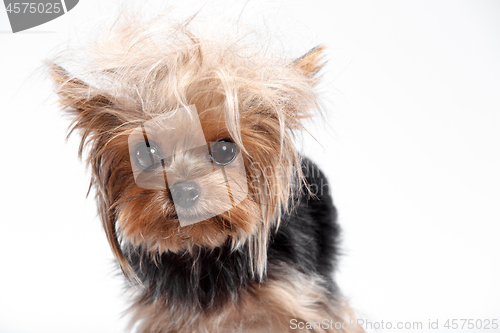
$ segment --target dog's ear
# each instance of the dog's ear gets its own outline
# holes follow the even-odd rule
[[[301,72],[305,75],[311,78],[315,76],[324,65],[323,56],[323,52],[326,47],[321,45],[312,49],[305,54],[294,61],[294,66]]]
[[[119,126],[122,122],[113,107],[112,99],[86,83],[80,79],[71,75],[63,68],[53,63],[47,63],[50,75],[56,86],[56,91],[59,96],[59,102],[62,108],[73,117],[68,136],[75,130],[80,130],[83,141],[89,136],[98,136],[103,133],[110,131]]]

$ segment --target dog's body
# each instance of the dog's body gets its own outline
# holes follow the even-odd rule
[[[321,67],[321,47],[315,48],[302,57],[292,61],[264,55],[241,46],[239,42],[218,42],[197,37],[186,29],[187,23],[159,33],[144,22],[129,21],[116,25],[107,37],[95,45],[87,71],[95,83],[90,85],[53,63],[49,64],[52,77],[57,84],[62,106],[74,116],[72,130],[81,130],[80,156],[85,146],[90,148],[88,160],[104,229],[116,258],[134,293],[131,326],[137,325],[140,333],[235,332],[321,332],[348,331],[349,311],[331,277],[338,252],[339,227],[336,222],[336,214],[325,178],[318,168],[297,153],[292,142],[293,132],[302,128],[302,122],[318,104],[314,88],[318,80],[315,76]]]
[[[245,246],[233,251],[229,243],[212,250],[199,247],[192,253],[164,253],[158,258],[154,259],[141,255],[141,249],[127,248],[125,252],[144,287],[139,289],[135,305],[136,319],[146,319],[141,329],[146,332],[155,332],[162,328],[165,332],[215,332],[219,329],[224,332],[283,332],[283,327],[290,326],[291,320],[321,322],[326,319],[340,320],[337,307],[339,303],[337,288],[332,279],[331,274],[336,256],[339,230],[336,220],[336,210],[328,193],[320,193],[313,198],[305,189],[295,210],[283,218],[277,231],[272,232],[267,252],[267,274],[263,282],[253,278],[249,265],[251,261],[249,248]],[[325,178],[318,168],[306,160],[304,166],[307,183],[318,188],[324,185]]]

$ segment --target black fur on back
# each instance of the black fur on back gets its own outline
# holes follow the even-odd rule
[[[303,193],[296,209],[290,214],[284,217],[277,232],[272,235],[268,251],[268,260],[269,264],[285,263],[306,274],[314,273],[323,277],[326,283],[325,287],[332,292],[337,291],[332,279],[332,273],[336,265],[336,260],[339,253],[339,246],[340,229],[337,223],[337,211],[329,194],[330,188],[325,176],[316,165],[307,159],[303,158],[302,167],[310,192],[303,187]]]
[[[250,274],[250,262],[249,249],[245,246],[234,251],[230,250],[229,240],[224,246],[211,250],[201,247],[195,248],[194,254],[182,253],[164,253],[154,260],[140,248],[125,246],[123,250],[131,265],[145,287],[139,301],[143,305],[159,300],[166,303],[170,309],[187,310],[197,308],[207,313],[218,310],[228,301],[236,302],[242,289],[252,292],[254,286],[258,283]],[[339,228],[336,222],[337,214],[329,193],[329,187],[323,174],[311,161],[303,159],[303,170],[312,195],[304,187],[302,196],[296,208],[291,214],[284,216],[277,231],[271,233],[268,251],[267,279],[279,279],[279,271],[284,265],[307,274],[320,275],[324,281],[324,286],[335,296],[336,288],[331,276],[335,266],[338,249]]]

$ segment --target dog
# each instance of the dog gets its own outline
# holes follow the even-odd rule
[[[91,186],[95,191],[101,220],[112,251],[133,295],[129,328],[145,333],[224,332],[334,332],[363,331],[361,327],[347,325],[353,315],[332,277],[339,252],[339,228],[336,209],[329,194],[325,176],[316,165],[297,151],[293,143],[294,135],[303,128],[303,122],[321,107],[315,88],[319,81],[318,73],[323,66],[323,46],[318,46],[296,59],[278,57],[235,38],[218,40],[201,37],[190,30],[191,20],[167,28],[153,29],[156,23],[127,20],[117,24],[86,50],[86,68],[78,75],[72,74],[55,60],[47,62],[63,110],[72,117],[69,135],[78,130],[81,136],[79,156],[87,152],[87,163],[91,170]]]

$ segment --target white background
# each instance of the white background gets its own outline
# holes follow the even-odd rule
[[[377,322],[422,321],[425,329],[429,320],[438,320],[441,328],[447,318],[500,319],[500,1],[309,1],[211,1],[204,7],[234,17],[245,7],[241,19],[257,23],[266,19],[274,32],[278,31],[288,55],[296,57],[318,44],[327,45],[327,62],[321,87],[327,109],[328,127],[319,121],[309,127],[314,137],[304,135],[304,152],[320,165],[328,176],[344,232],[343,255],[336,277],[341,288],[361,317]],[[85,39],[88,31],[114,13],[120,1],[81,0],[74,9],[62,17],[23,33],[11,34],[4,7],[0,9],[0,143],[0,333],[37,332],[122,332],[128,320],[120,316],[127,306],[121,277],[113,270],[112,257],[96,214],[93,198],[85,198],[89,175],[77,158],[77,137],[65,142],[65,132],[69,122],[56,107],[51,85],[40,62],[54,55],[69,42],[74,43]],[[190,14],[202,6],[199,2],[178,2],[179,12]],[[159,2],[141,2],[147,9]]]

